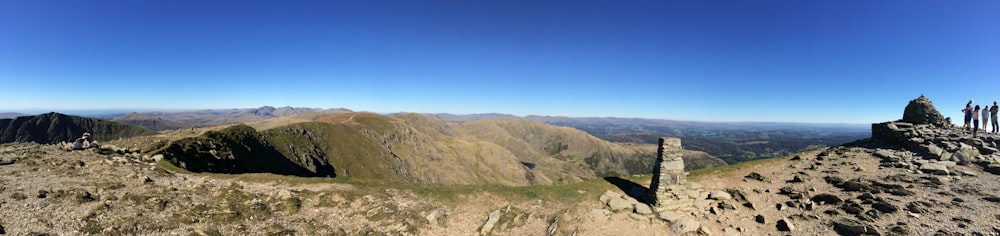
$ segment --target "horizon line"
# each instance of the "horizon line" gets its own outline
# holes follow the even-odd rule
[[[451,115],[460,116],[483,115],[499,115],[516,117],[523,119],[534,116],[541,117],[582,119],[638,119],[682,122],[705,123],[740,124],[756,124],[765,123],[788,124],[817,125],[869,125],[874,123],[829,122],[774,121],[727,121],[695,120],[668,118],[633,117],[613,116],[579,116],[557,115],[541,115],[537,114],[519,115],[507,113],[496,112],[474,113],[427,112],[398,111],[396,112],[379,112],[360,110],[355,110],[343,107],[333,108],[311,107],[281,106],[275,106],[266,105],[258,107],[230,108],[119,108],[97,109],[0,109],[0,113],[17,113],[29,115],[36,115],[54,112],[72,115],[89,116],[101,116],[122,115],[130,113],[157,112],[183,112],[213,110],[227,110],[258,109],[264,107],[270,107],[279,108],[284,107],[318,109],[328,110],[343,109],[352,112],[367,112],[386,115],[392,114],[411,113],[434,115]]]

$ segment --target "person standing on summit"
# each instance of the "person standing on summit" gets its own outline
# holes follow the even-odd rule
[[[990,119],[990,110],[988,105],[983,105],[982,114],[982,119],[981,117],[982,123],[982,130],[986,133],[988,133],[987,126],[988,123]]]
[[[976,105],[972,113],[972,117],[973,121],[972,123],[973,127],[973,138],[976,138],[979,127],[979,118],[980,106],[978,105]]]
[[[964,113],[965,117],[963,127],[963,129],[967,130],[972,127],[970,123],[973,117],[973,109],[971,105],[972,104],[972,100],[970,100],[962,111]]]
[[[995,100],[992,107],[990,109],[992,128],[992,133],[996,133],[1000,132],[1000,124],[998,124],[998,119],[997,114],[998,116],[998,111],[1000,111],[1000,107],[998,107],[998,102]]]

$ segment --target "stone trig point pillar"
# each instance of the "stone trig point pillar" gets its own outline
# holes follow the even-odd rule
[[[658,207],[672,208],[679,205],[688,204],[694,201],[685,193],[687,181],[681,151],[681,139],[672,137],[660,137],[659,144],[653,177],[651,182],[650,193],[652,202]]]

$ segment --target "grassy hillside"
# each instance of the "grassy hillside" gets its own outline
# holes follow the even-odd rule
[[[229,173],[238,172],[267,172],[247,166],[227,169],[218,167],[244,163],[239,155],[232,155],[232,162],[219,152],[235,154],[234,150],[252,149],[257,151],[248,157],[265,160],[261,155],[268,155],[287,160],[279,163],[284,172],[299,175],[428,183],[457,184],[493,184],[519,186],[528,185],[547,185],[577,182],[598,177],[650,173],[655,159],[656,147],[651,145],[624,145],[607,142],[575,129],[516,119],[484,120],[460,123],[448,123],[419,114],[382,115],[370,113],[346,113],[312,117],[316,120],[291,119],[281,122],[258,123],[254,126],[269,128],[258,133],[250,132],[253,128],[243,125],[210,133],[202,137],[176,142],[164,152],[170,153],[172,162],[189,170]],[[707,155],[690,155],[704,160],[691,162],[692,166],[704,167],[725,164]],[[208,161],[204,164],[194,165],[190,162],[200,158]],[[288,163],[296,165],[300,170],[283,166]]]
[[[343,125],[319,122],[307,122],[289,125],[264,131],[267,140],[272,143],[276,150],[284,154],[289,158],[309,169],[322,165],[331,165],[335,171],[331,173],[330,177],[353,177],[367,179],[381,179],[406,180],[400,176],[390,174],[389,170],[393,168],[390,161],[391,154],[364,136],[356,129]]]
[[[194,172],[231,173],[270,173],[300,176],[324,176],[331,172],[328,165],[310,170],[299,163],[294,162],[267,142],[263,136],[251,127],[244,125],[236,125],[217,131],[209,131],[203,136],[181,139],[173,142],[162,151],[165,160],[175,165]]]

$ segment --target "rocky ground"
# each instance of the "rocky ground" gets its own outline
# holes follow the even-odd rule
[[[76,235],[80,234],[145,235],[440,235],[462,232],[480,232],[489,213],[498,210],[497,234],[530,234],[534,227],[546,228],[556,216],[561,203],[534,201],[511,202],[486,192],[454,196],[453,202],[444,202],[416,195],[411,191],[388,187],[360,187],[320,178],[283,177],[266,174],[231,175],[184,174],[167,171],[154,161],[159,157],[142,155],[123,148],[109,148],[67,152],[62,145],[42,145],[29,143],[0,144],[0,234],[25,235]]]
[[[857,146],[859,147],[839,147],[823,151],[816,155],[801,155],[772,166],[757,166],[703,179],[707,187],[723,188],[734,196],[741,196],[709,207],[708,212],[696,213],[701,219],[729,234],[759,235],[763,234],[856,235],[862,234],[885,235],[1000,235],[1000,186],[995,175],[983,171],[979,166],[950,165],[951,174],[925,173],[916,168],[896,168],[896,162],[878,156],[885,153],[891,156],[913,158],[919,154],[906,151]],[[785,227],[780,221],[787,222]]]
[[[65,151],[62,146],[24,143],[0,145],[0,233],[19,235],[137,234],[210,235],[549,235],[675,235],[679,233],[713,235],[1000,235],[1000,184],[996,175],[987,171],[1000,154],[990,152],[992,136],[974,139],[959,130],[923,131],[917,143],[891,144],[871,140],[745,165],[737,169],[692,176],[686,192],[699,199],[689,207],[669,210],[648,206],[635,197],[650,183],[639,180],[596,181],[594,185],[580,185],[579,194],[561,201],[526,198],[510,198],[488,190],[457,193],[443,200],[392,185],[361,185],[320,179],[283,177],[257,174],[237,176],[175,173],[156,163],[156,157],[143,155],[130,149],[105,146],[104,150]],[[974,160],[965,160],[942,153],[959,153],[976,149]],[[903,134],[922,128],[901,126],[892,132]],[[918,147],[932,145],[942,148],[938,155]],[[130,141],[136,145],[157,140]]]

